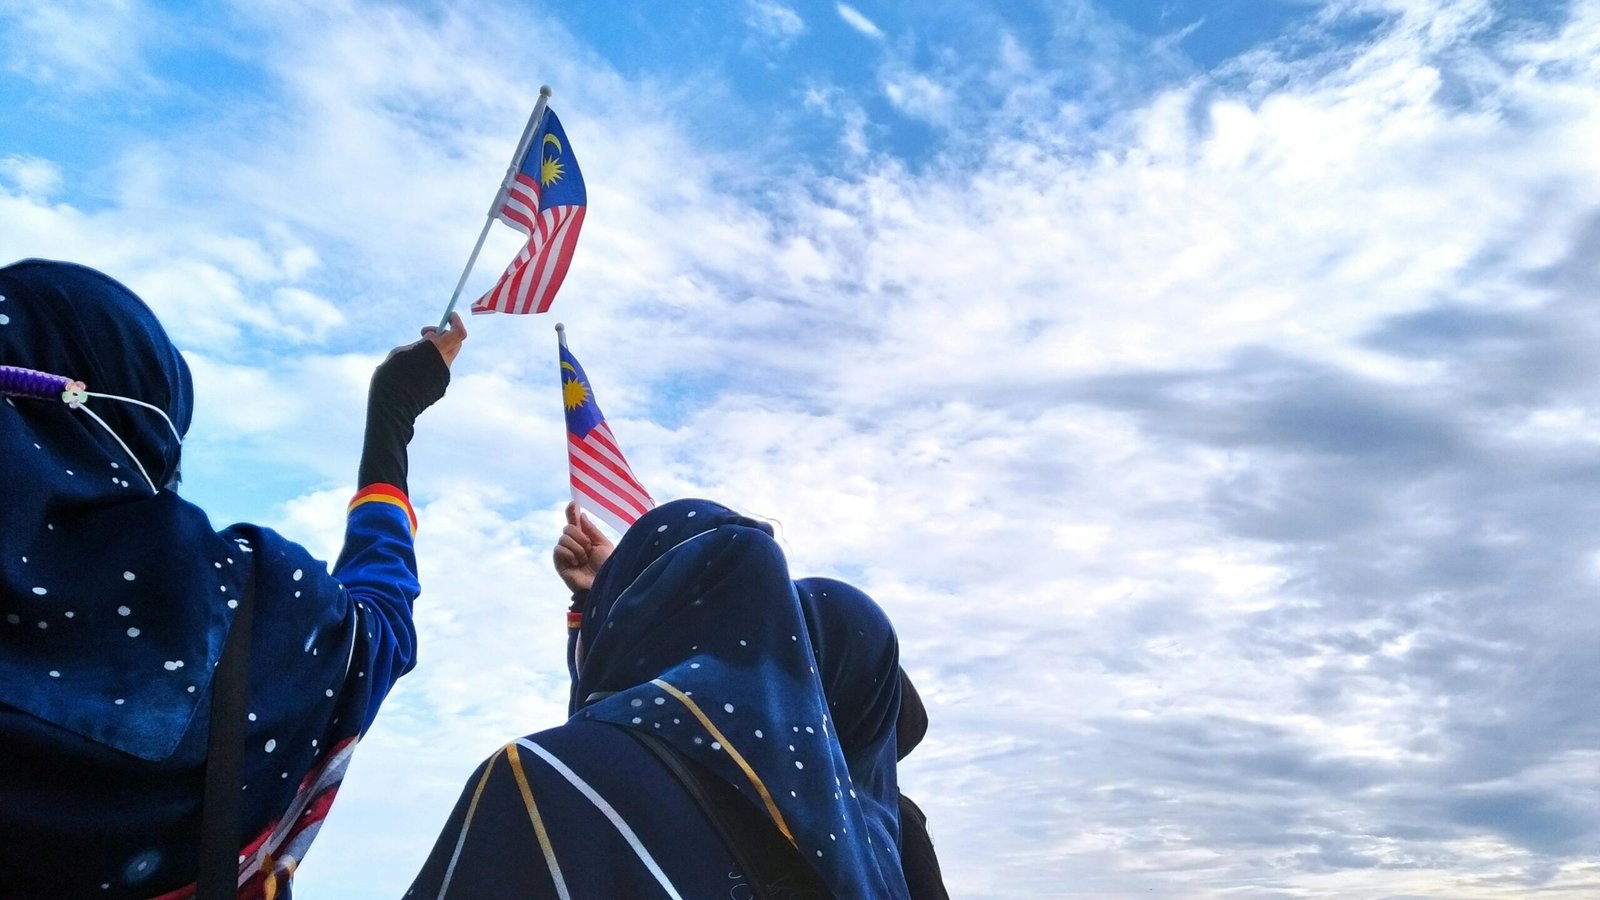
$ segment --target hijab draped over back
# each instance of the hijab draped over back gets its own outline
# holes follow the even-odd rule
[[[60,400],[19,394],[0,401],[0,832],[0,896],[148,897],[193,884],[213,672],[247,584],[255,595],[239,834],[241,894],[280,893],[326,814],[360,733],[369,725],[388,689],[415,659],[411,604],[418,594],[409,508],[396,490],[383,502],[353,502],[336,576],[304,549],[266,528],[240,524],[216,532],[204,512],[175,493],[181,440],[191,421],[192,391],[188,368],[150,310],[127,288],[101,273],[69,263],[29,260],[0,268],[0,364],[82,381],[90,392],[128,397],[158,410],[94,395],[78,410]]]
[[[5,460],[0,521],[0,701],[100,743],[146,759],[162,759],[176,747],[206,690],[245,577],[243,535],[216,534],[204,513],[167,489],[155,494],[138,470],[141,465],[158,488],[177,478],[181,442],[172,430],[187,431],[192,411],[192,386],[187,366],[145,303],[121,284],[85,266],[30,260],[0,269],[0,363],[82,380],[90,391],[133,398],[163,409],[172,426],[149,408],[95,397],[86,402],[127,445],[127,451],[89,416],[58,401],[9,396],[0,408],[0,457]]]
[[[898,791],[897,763],[921,742],[927,731],[929,716],[912,682],[898,663],[898,642],[886,614],[869,596],[851,585],[828,578],[807,578],[796,582],[816,649],[827,696],[856,785],[870,799],[865,803],[881,820],[897,814],[902,868],[912,900],[944,900],[948,895],[924,814],[917,805]]]
[[[780,877],[767,885],[781,896],[814,896],[783,873],[744,870],[689,790],[645,743],[653,739],[721,789],[746,839],[770,823],[776,849],[755,851],[773,863],[792,846],[833,897],[899,899],[908,897],[900,863],[894,807],[876,793],[887,783],[868,765],[869,784],[859,784],[837,728],[849,728],[851,743],[870,748],[894,743],[895,698],[878,697],[868,718],[831,711],[800,599],[769,526],[704,500],[679,500],[656,508],[634,523],[602,567],[585,599],[574,651],[570,720],[563,725],[511,742],[482,766],[465,790],[411,891],[414,896],[452,900],[496,896],[553,897],[752,896],[750,878]]]
[[[897,773],[898,724],[902,721],[902,685],[897,638],[886,615],[873,600],[857,588],[835,579],[812,577],[795,582],[814,649],[831,716],[862,807],[876,833],[900,846]]]
[[[849,727],[849,739],[869,746],[886,740],[891,758],[886,784],[893,789],[893,720],[898,713],[897,688],[865,716],[886,715],[886,721],[869,724],[854,711],[838,726],[828,706],[800,599],[769,526],[704,500],[679,500],[651,510],[628,530],[592,586],[580,635],[581,656],[573,698],[575,715],[652,734],[732,785],[775,822],[838,897],[904,897],[892,794],[886,811],[877,793],[883,786],[872,766],[873,784],[857,784],[835,727]]]

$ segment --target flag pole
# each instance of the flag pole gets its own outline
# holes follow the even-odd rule
[[[484,225],[442,317],[438,328],[442,331],[447,327],[462,290],[508,191],[509,187],[522,163],[532,137],[542,118],[553,90],[547,85],[540,87],[538,100],[521,136],[516,150],[488,211]]]
[[[575,486],[570,486],[570,492],[574,507],[577,513],[577,517],[581,520],[583,516],[583,509],[582,504]],[[561,349],[567,349],[567,345],[564,324],[559,322],[554,325],[558,338],[558,344]],[[569,471],[570,469],[570,448],[569,450]]]

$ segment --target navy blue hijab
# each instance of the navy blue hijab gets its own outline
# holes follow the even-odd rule
[[[886,614],[867,594],[846,583],[828,578],[811,577],[795,583],[816,657],[835,732],[848,764],[861,807],[874,830],[899,847],[898,726],[902,719],[903,681],[899,665],[898,639]]]
[[[898,820],[891,793],[885,808],[882,791],[893,788],[894,719],[898,712],[898,686],[872,698],[868,708],[830,713],[819,661],[801,601],[769,526],[704,500],[679,500],[652,510],[631,527],[597,576],[586,603],[572,703],[574,715],[654,735],[725,780],[777,823],[838,897],[904,898],[907,894],[898,853]],[[845,659],[841,677],[853,684],[872,682],[857,675],[869,656],[889,666],[884,677],[894,680],[897,654],[836,655],[831,652],[823,659]],[[862,763],[852,765],[841,739],[861,749]],[[888,772],[879,771],[876,748],[888,747]],[[830,647],[844,647],[843,632],[837,642],[824,633]],[[695,848],[674,848],[674,852],[693,854]],[[852,701],[865,696],[851,688]]]
[[[187,431],[193,407],[189,370],[151,311],[126,287],[97,271],[68,263],[28,260],[0,268],[0,363],[82,380],[90,391],[133,398],[160,408],[171,421],[136,405],[92,397],[87,403],[126,444],[126,449],[85,413],[57,400],[7,396],[0,409],[0,582],[0,702],[141,759],[161,760],[173,752],[205,694],[245,578],[245,549],[229,535],[215,533],[204,513],[167,488],[177,480],[181,432]],[[155,492],[139,471],[141,465],[158,488]]]

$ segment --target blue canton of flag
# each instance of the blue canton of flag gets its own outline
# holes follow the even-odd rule
[[[582,507],[622,532],[654,505],[654,501],[633,474],[599,408],[586,376],[575,358],[565,346],[560,346],[562,392],[568,435],[570,480],[573,498]]]
[[[549,308],[570,264],[586,210],[587,195],[582,175],[565,133],[555,113],[547,108],[506,191],[496,216],[529,236],[526,244],[492,288],[474,303],[471,312],[542,313]]]

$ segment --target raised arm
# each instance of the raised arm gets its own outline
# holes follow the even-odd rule
[[[412,604],[420,592],[413,542],[417,522],[409,500],[407,448],[418,416],[444,395],[450,379],[450,366],[467,334],[459,315],[452,315],[451,327],[443,333],[432,327],[422,329],[423,339],[395,349],[376,369],[370,386],[364,444],[358,474],[358,490],[349,507],[345,544],[332,573],[356,603],[360,628],[367,633],[363,690],[368,691],[367,725],[392,684],[413,666],[415,659],[415,632],[412,620]]]

